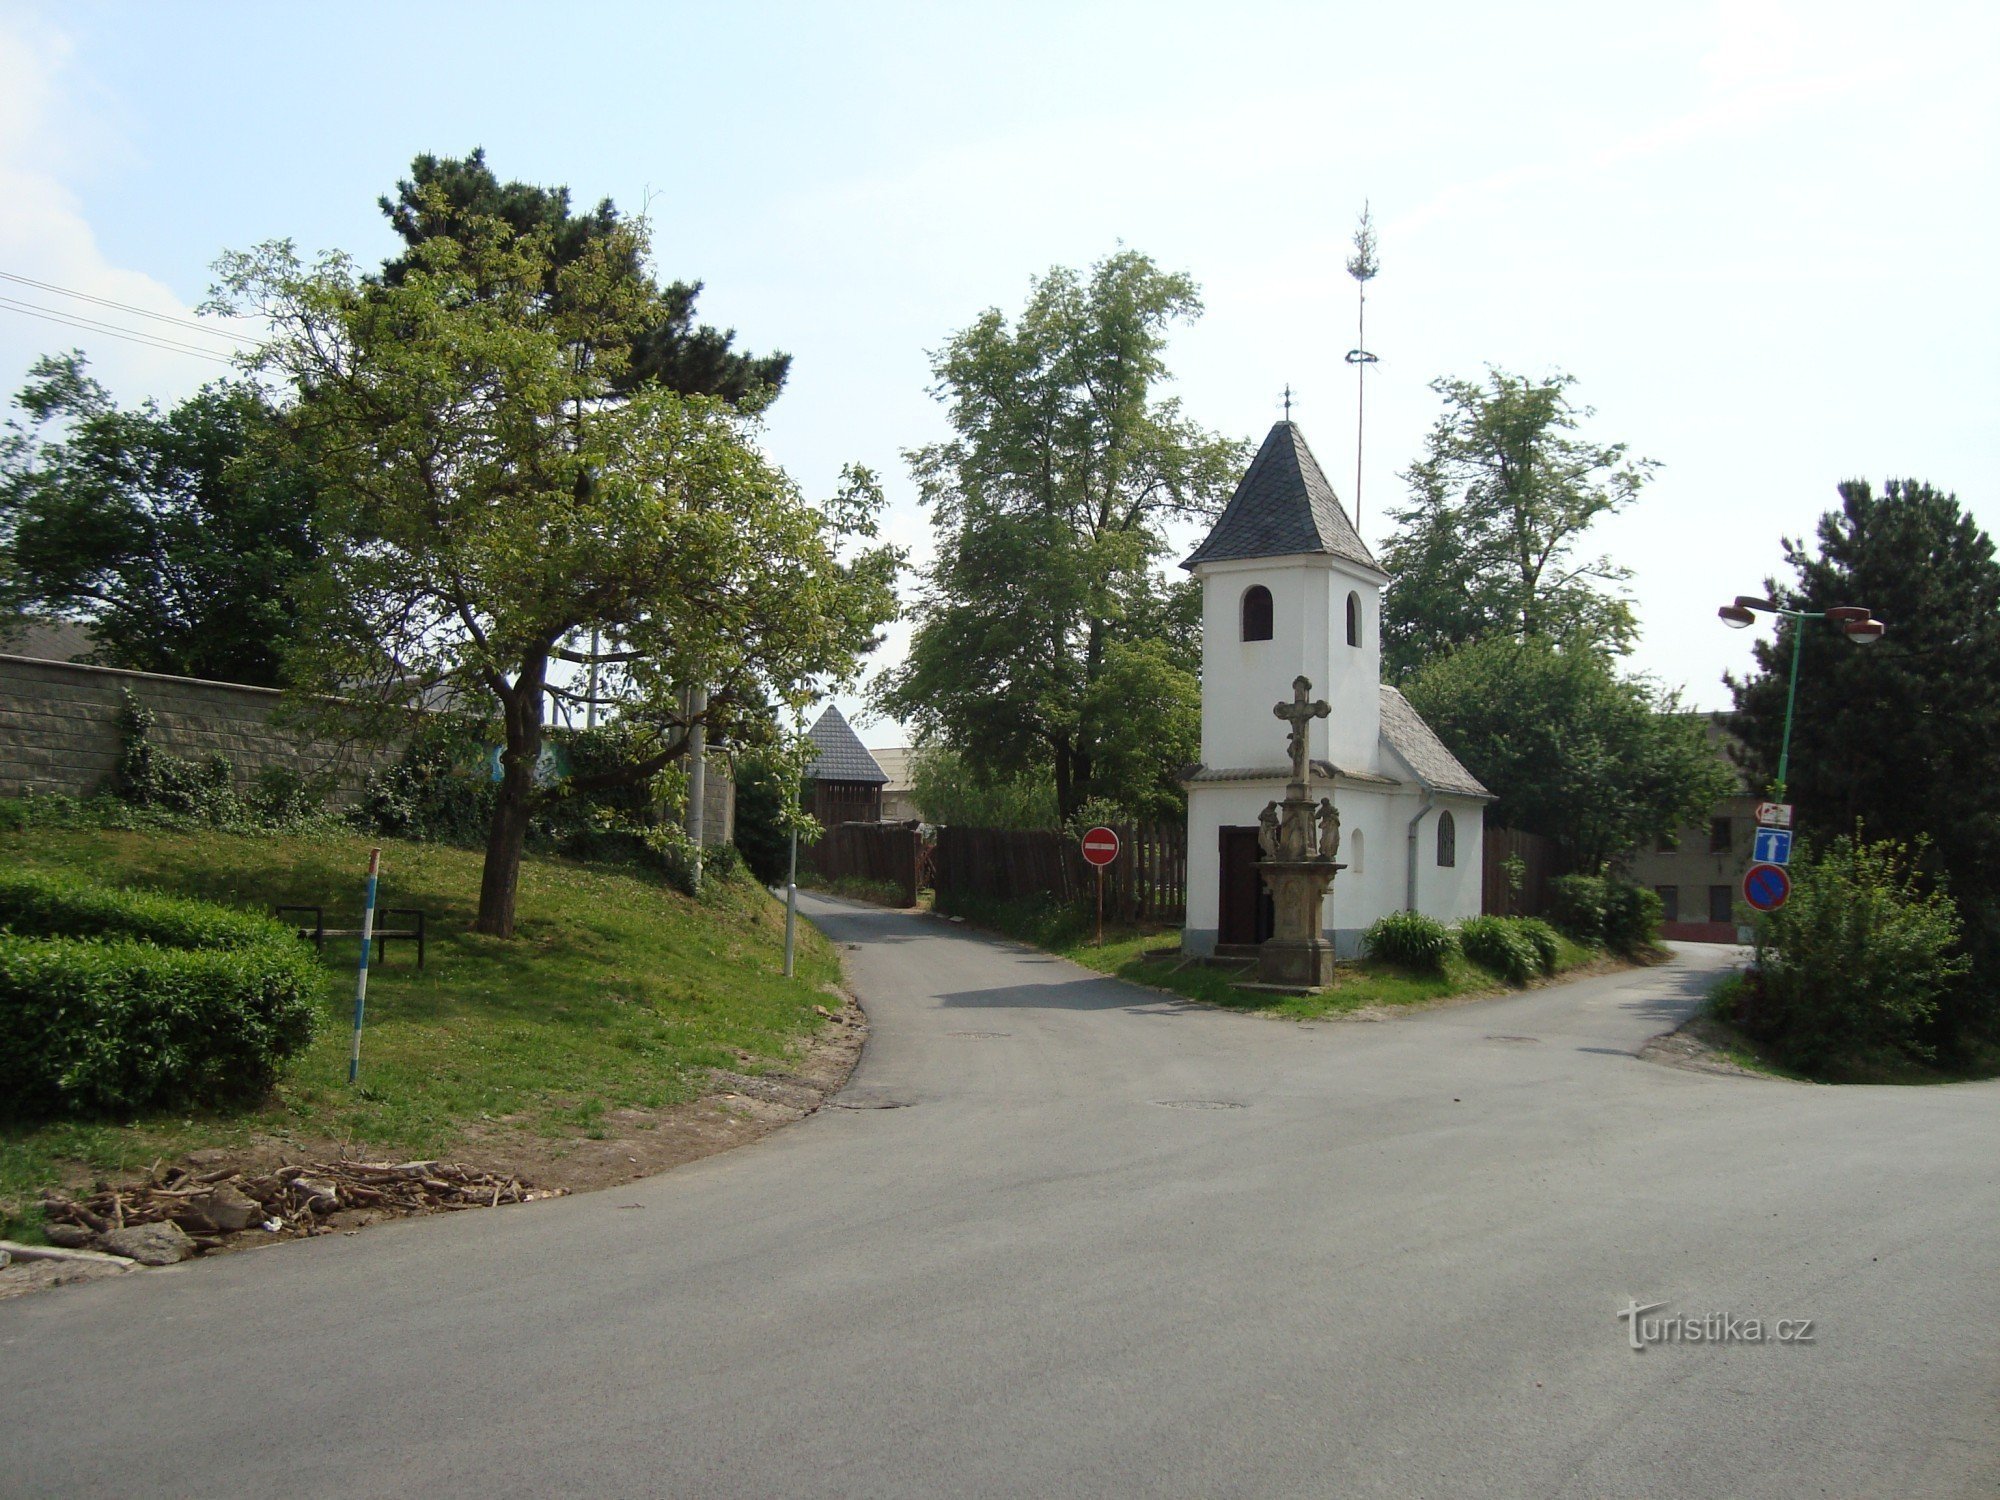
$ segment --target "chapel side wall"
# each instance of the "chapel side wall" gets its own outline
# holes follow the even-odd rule
[[[0,796],[32,792],[84,797],[98,791],[115,770],[120,747],[121,692],[127,692],[155,717],[150,741],[162,752],[197,761],[219,753],[230,763],[239,787],[247,789],[267,767],[282,766],[307,774],[332,773],[341,794],[354,795],[368,770],[394,759],[395,747],[352,746],[314,739],[271,720],[284,695],[273,689],[0,654]]]

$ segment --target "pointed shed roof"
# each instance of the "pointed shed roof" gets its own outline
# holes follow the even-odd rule
[[[807,776],[810,780],[858,783],[885,784],[890,780],[861,742],[836,705],[830,704],[807,733],[820,753],[807,768]]]
[[[1324,554],[1380,572],[1381,568],[1361,539],[1295,423],[1286,420],[1275,423],[1210,534],[1182,566],[1189,569],[1206,562],[1304,554]]]

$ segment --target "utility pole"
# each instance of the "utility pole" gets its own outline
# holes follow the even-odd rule
[[[1354,253],[1346,263],[1347,272],[1356,280],[1358,296],[1357,345],[1346,354],[1345,361],[1357,367],[1356,480],[1354,494],[1354,521],[1358,534],[1361,524],[1363,425],[1365,410],[1365,376],[1367,366],[1378,361],[1376,356],[1367,350],[1365,336],[1365,310],[1366,284],[1377,274],[1379,266],[1376,256],[1376,239],[1367,203],[1364,199],[1364,209],[1353,237]]]

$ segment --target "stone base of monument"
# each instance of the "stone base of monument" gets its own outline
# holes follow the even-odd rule
[[[1254,977],[1256,985],[1298,990],[1318,989],[1334,981],[1335,949],[1320,932],[1320,917],[1325,893],[1338,871],[1346,867],[1329,858],[1311,857],[1305,859],[1260,861],[1256,869],[1273,896],[1274,932],[1258,949]]]

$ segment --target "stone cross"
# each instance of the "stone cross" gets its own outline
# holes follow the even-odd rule
[[[1309,780],[1309,763],[1308,726],[1313,718],[1327,718],[1332,709],[1326,701],[1310,701],[1311,683],[1303,674],[1293,681],[1294,697],[1292,703],[1280,703],[1274,707],[1274,715],[1292,724],[1288,746],[1292,762],[1292,780],[1304,786]]]

